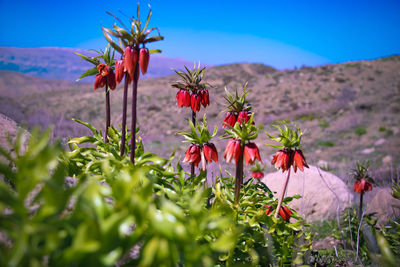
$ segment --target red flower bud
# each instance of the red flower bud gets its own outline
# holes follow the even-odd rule
[[[200,90],[201,102],[201,104],[205,107],[210,104],[209,97],[209,91],[206,89],[202,89],[204,90]]]
[[[209,163],[213,160],[214,162],[218,162],[218,154],[215,145],[211,143],[207,143],[203,146],[203,150],[204,156],[207,162]]]
[[[288,221],[291,217],[292,212],[288,207],[284,206],[283,208],[282,206],[279,212],[280,217],[281,216],[283,220]]]
[[[238,116],[237,120],[240,124],[243,123],[247,123],[250,118],[250,113],[247,111],[244,110],[240,112]]]
[[[281,207],[281,208],[279,212],[280,217],[281,216],[283,220],[288,221],[291,217],[292,212],[288,207],[285,206]],[[267,215],[270,215],[273,211],[272,207],[268,205],[266,206],[265,207],[265,211]]]
[[[226,126],[234,127],[235,124],[237,120],[237,116],[232,112],[228,112],[226,115],[226,116],[223,122],[223,128],[228,127]]]
[[[249,163],[250,164],[254,164],[254,163],[256,159],[260,161],[261,163],[261,160],[258,147],[257,146],[255,143],[249,143],[245,145],[244,150],[244,157],[246,165],[247,167]]]
[[[186,152],[183,162],[187,162],[196,165],[194,166],[198,166],[198,165],[201,160],[200,149],[198,145],[194,144],[192,144],[188,149]]]
[[[264,177],[264,173],[259,171],[255,171],[257,172],[253,172],[251,173],[252,177],[257,178],[255,179],[260,179]]]
[[[224,155],[224,157],[229,164],[234,157],[235,159],[235,163],[237,164],[239,160],[239,158],[241,154],[241,141],[236,139],[231,139],[228,143],[225,150]]]
[[[180,89],[177,94],[176,97],[178,103],[178,107],[190,107],[191,105],[191,100],[190,93],[186,90]]]
[[[291,158],[292,150],[291,150],[283,149],[285,150],[280,150],[274,155],[272,160],[270,164],[275,165],[275,168],[279,169],[281,168],[283,172],[287,170],[291,167]]]
[[[105,76],[104,78],[101,74],[97,74],[95,79],[94,86],[94,90],[97,90],[95,89],[101,88],[105,86],[106,81]]]
[[[104,77],[108,75],[111,69],[108,65],[104,64],[99,64],[97,67],[98,70],[100,75],[102,75]]]
[[[109,74],[106,76],[107,80],[107,83],[110,89],[113,90],[116,88],[116,84],[115,75],[112,69],[111,69]]]
[[[140,51],[139,56],[139,60],[141,71],[143,75],[146,74],[148,67],[150,55],[149,54],[149,50],[146,48],[141,48]]]
[[[128,45],[125,49],[124,54],[124,63],[126,71],[127,71],[130,76],[131,80],[133,80],[134,73],[135,73],[138,60],[138,52],[136,48],[129,46]]]
[[[302,172],[304,171],[304,167],[309,168],[309,167],[307,164],[303,154],[301,150],[296,149],[294,152],[293,160],[292,162],[294,170],[294,172],[296,172],[298,167]],[[290,166],[289,167],[290,169]]]
[[[124,76],[125,72],[124,71],[124,60],[117,60],[115,64],[115,79],[117,84],[119,84],[122,80]]]
[[[372,186],[370,182],[369,182],[364,179],[360,179],[362,180],[357,180],[354,185],[354,192],[361,194],[362,194],[367,191],[371,191],[372,190]]]
[[[200,96],[196,93],[193,93],[191,96],[191,107],[193,112],[198,112],[200,110],[201,104],[201,100]]]

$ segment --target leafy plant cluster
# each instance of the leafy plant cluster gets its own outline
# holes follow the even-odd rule
[[[179,164],[173,167],[171,161],[173,157],[166,159],[145,151],[137,135],[136,164],[131,164],[128,156],[120,156],[120,132],[113,127],[109,128],[109,142],[105,144],[101,132],[89,124],[78,121],[90,129],[94,135],[69,140],[71,151],[67,152],[59,143],[49,144],[50,132],[33,131],[27,145],[21,133],[15,141],[13,153],[0,149],[2,155],[6,160],[0,164],[0,173],[3,178],[0,182],[0,231],[2,238],[0,244],[0,261],[2,266],[115,266],[177,266],[229,266],[244,264],[253,266],[280,265],[302,259],[303,252],[310,248],[310,235],[303,230],[304,222],[294,211],[291,217],[297,220],[292,223],[266,215],[264,207],[274,201],[268,188],[262,182],[254,183],[250,180],[244,184],[239,205],[234,205],[233,180],[229,174],[220,177],[216,184],[205,188],[205,173],[190,179]],[[286,204],[291,201],[290,197],[284,200]]]

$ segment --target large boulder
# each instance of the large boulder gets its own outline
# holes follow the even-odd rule
[[[295,174],[292,170],[287,190],[286,196],[291,196],[298,194],[303,197],[299,199],[295,199],[291,202],[290,207],[296,210],[308,222],[313,222],[328,219],[335,218],[337,214],[337,210],[342,211],[346,208],[352,206],[353,195],[344,182],[338,177],[330,173],[320,170],[311,165],[309,169],[305,168],[304,172],[299,171]],[[267,174],[262,180],[274,193],[276,197],[280,196],[287,173],[278,172]]]
[[[395,198],[391,194],[393,189],[389,188],[374,188],[375,195],[372,199],[367,205],[366,213],[376,213],[376,217],[379,224],[383,224],[387,223],[387,219],[389,218],[393,220],[400,218],[400,200]]]

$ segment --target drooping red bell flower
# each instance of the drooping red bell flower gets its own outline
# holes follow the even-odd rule
[[[372,184],[366,180],[364,179],[360,179],[362,180],[357,180],[354,185],[354,192],[361,194],[362,194],[367,191],[371,191],[372,189]]]
[[[148,67],[150,57],[148,49],[143,47],[143,48],[140,49],[139,56],[139,62],[142,74],[146,74]]]
[[[293,160],[292,165],[293,163],[294,172],[296,172],[298,167],[302,172],[304,171],[304,167],[309,168],[309,167],[306,162],[305,158],[301,150],[297,149],[291,153],[294,153]]]
[[[244,150],[244,157],[246,165],[247,167],[249,163],[250,164],[254,164],[254,163],[256,159],[260,161],[261,163],[261,160],[258,147],[257,146],[255,143],[249,143],[245,145]]]
[[[201,98],[199,94],[197,93],[192,93],[191,98],[191,107],[193,112],[198,112],[200,110],[201,104]]]
[[[106,78],[100,74],[97,74],[95,78],[94,86],[94,90],[96,90],[96,89],[104,87],[106,82]]]
[[[106,77],[107,79],[107,83],[110,89],[113,90],[116,88],[116,84],[115,75],[112,69],[110,68],[111,69],[109,73]]]
[[[223,128],[228,127],[226,126],[234,127],[235,124],[237,120],[237,117],[234,112],[228,112],[226,115],[226,116],[223,122]]]
[[[257,179],[260,179],[264,177],[264,173],[260,171],[255,171],[251,173],[251,176]]]
[[[176,97],[178,105],[178,107],[190,107],[191,105],[191,99],[190,94],[187,90],[181,89],[180,89],[177,94]]]
[[[291,167],[291,150],[285,149],[284,150],[280,150],[274,155],[272,160],[270,164],[275,165],[275,168],[279,169],[281,168],[283,172],[287,170]]]
[[[186,152],[183,162],[187,162],[196,166],[200,163],[201,159],[200,149],[198,145],[192,143]]]
[[[288,221],[291,217],[292,212],[288,207],[285,206],[281,207],[281,208],[279,212],[280,217],[281,216],[283,220]],[[273,211],[272,207],[268,205],[265,207],[265,211],[267,215],[270,215]]]
[[[203,147],[203,153],[206,160],[209,164],[213,159],[214,162],[218,162],[218,154],[215,145],[211,143],[206,143]]]
[[[249,112],[244,110],[240,112],[238,116],[237,120],[240,124],[243,123],[247,123],[250,118],[251,117]]]
[[[138,54],[137,49],[131,46],[127,46],[125,49],[124,54],[124,60],[125,68],[128,73],[130,76],[130,77],[132,81],[135,73],[138,60]]]
[[[228,143],[224,152],[224,158],[229,164],[234,157],[235,160],[236,165],[238,163],[241,152],[241,141],[236,139],[231,139]]]
[[[209,93],[207,89],[203,89],[199,91],[199,92],[201,99],[201,105],[202,103],[203,107],[205,107],[210,104],[209,97]]]
[[[115,64],[115,79],[117,84],[119,84],[122,80],[124,77],[125,72],[124,69],[124,60],[117,60]]]
[[[283,220],[288,221],[291,217],[292,212],[288,207],[285,206],[281,207],[281,208],[279,212],[280,217],[281,216]]]

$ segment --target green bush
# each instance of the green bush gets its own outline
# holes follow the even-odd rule
[[[364,127],[360,126],[360,127],[355,128],[354,133],[360,136],[361,136],[367,133],[367,131]]]
[[[220,177],[215,185],[207,188],[205,171],[190,180],[179,164],[174,168],[171,164],[172,157],[167,160],[145,151],[138,136],[135,165],[126,157],[119,157],[121,134],[113,128],[109,128],[109,143],[104,143],[101,133],[87,123],[80,122],[92,130],[93,135],[69,140],[71,152],[66,152],[59,143],[49,145],[50,131],[41,134],[34,131],[24,152],[22,134],[17,139],[13,154],[1,148],[0,153],[8,160],[8,164],[0,163],[0,173],[5,179],[0,181],[0,231],[6,241],[0,244],[0,266],[113,266],[117,263],[122,266],[206,266],[243,264],[253,266],[281,265],[304,261],[304,253],[311,247],[310,234],[304,231],[304,221],[293,211],[294,222],[287,222],[280,218],[276,219],[265,214],[265,206],[274,202],[269,190],[263,183],[254,183],[250,179],[244,186],[238,206],[233,203],[233,177]],[[72,179],[77,183],[67,186],[65,182]],[[286,197],[284,203],[289,204],[293,197]]]

